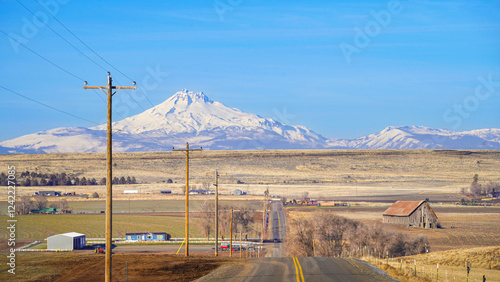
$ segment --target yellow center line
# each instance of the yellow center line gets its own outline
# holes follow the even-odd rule
[[[297,264],[299,268],[300,272],[300,275],[302,279],[302,282],[306,282],[305,281],[301,265],[300,264],[298,258],[296,258]]]
[[[279,235],[279,239],[281,239],[281,235],[280,220],[279,211],[277,212],[278,220],[279,233],[278,237]]]
[[[301,266],[297,257],[292,257],[295,266],[297,282],[305,282],[304,275],[303,277],[303,272]],[[299,277],[299,273],[300,271],[300,275]]]
[[[292,257],[295,267],[297,282],[302,282],[300,281],[299,272],[296,261],[295,262],[295,257]]]

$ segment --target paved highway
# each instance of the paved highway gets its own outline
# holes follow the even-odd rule
[[[377,272],[365,263],[352,259],[330,258],[309,258],[282,257],[280,258],[259,258],[247,260],[245,264],[241,265],[224,265],[208,275],[197,280],[202,282],[207,281],[253,281],[257,282],[276,281],[347,281],[357,282],[372,281],[396,281],[388,277]]]

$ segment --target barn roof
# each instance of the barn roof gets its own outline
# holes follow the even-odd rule
[[[383,215],[394,216],[408,216],[412,214],[419,206],[425,202],[426,201],[397,201],[383,213]]]

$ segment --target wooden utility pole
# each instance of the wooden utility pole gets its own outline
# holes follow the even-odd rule
[[[216,187],[215,192],[215,257],[219,256],[218,255],[218,235],[219,237],[218,230],[218,222],[219,218],[218,205],[218,180],[219,176],[227,176],[227,174],[223,175],[219,175],[217,170],[215,170],[215,174],[213,175],[208,175],[208,174],[205,176],[215,176],[215,181],[214,186]]]
[[[112,77],[110,76],[110,72],[107,72],[107,86],[88,86],[86,81],[83,83],[85,84],[84,89],[101,89],[107,96],[107,174],[106,183],[107,187],[106,206],[106,245],[105,268],[105,281],[110,282],[112,278],[112,202],[112,96],[120,89],[136,89],[135,82],[133,82],[134,86],[112,86]],[[112,89],[116,89],[115,93]],[[105,88],[108,91],[104,91]]]
[[[268,187],[264,193],[264,197],[263,218],[262,226],[261,239],[261,244],[263,244],[265,232],[266,232],[265,223],[266,216],[267,210],[267,206],[269,191]]]
[[[233,233],[233,207],[231,207],[231,213],[230,230],[230,257],[232,257],[232,249]]]
[[[186,187],[185,192],[186,196],[185,205],[185,245],[186,243],[185,250],[185,256],[188,257],[189,255],[189,152],[192,151],[202,151],[202,148],[198,149],[189,149],[189,145],[190,144],[186,143],[186,149],[177,149],[173,148],[173,151],[181,151],[185,152],[186,156]]]

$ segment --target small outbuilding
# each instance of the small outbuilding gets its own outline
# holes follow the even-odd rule
[[[438,228],[438,219],[436,215],[430,206],[427,201],[397,201],[383,213],[383,223],[400,224],[409,227],[434,228]]]
[[[84,234],[73,232],[68,232],[70,233],[65,233],[51,236],[47,238],[47,250],[67,250],[82,249],[86,244],[86,239]]]
[[[138,233],[126,233],[126,240],[129,241],[160,241],[169,240],[171,237],[171,235],[166,233],[167,232],[142,232]]]
[[[233,195],[239,196],[243,195],[243,191],[239,189],[237,189],[233,191]]]

